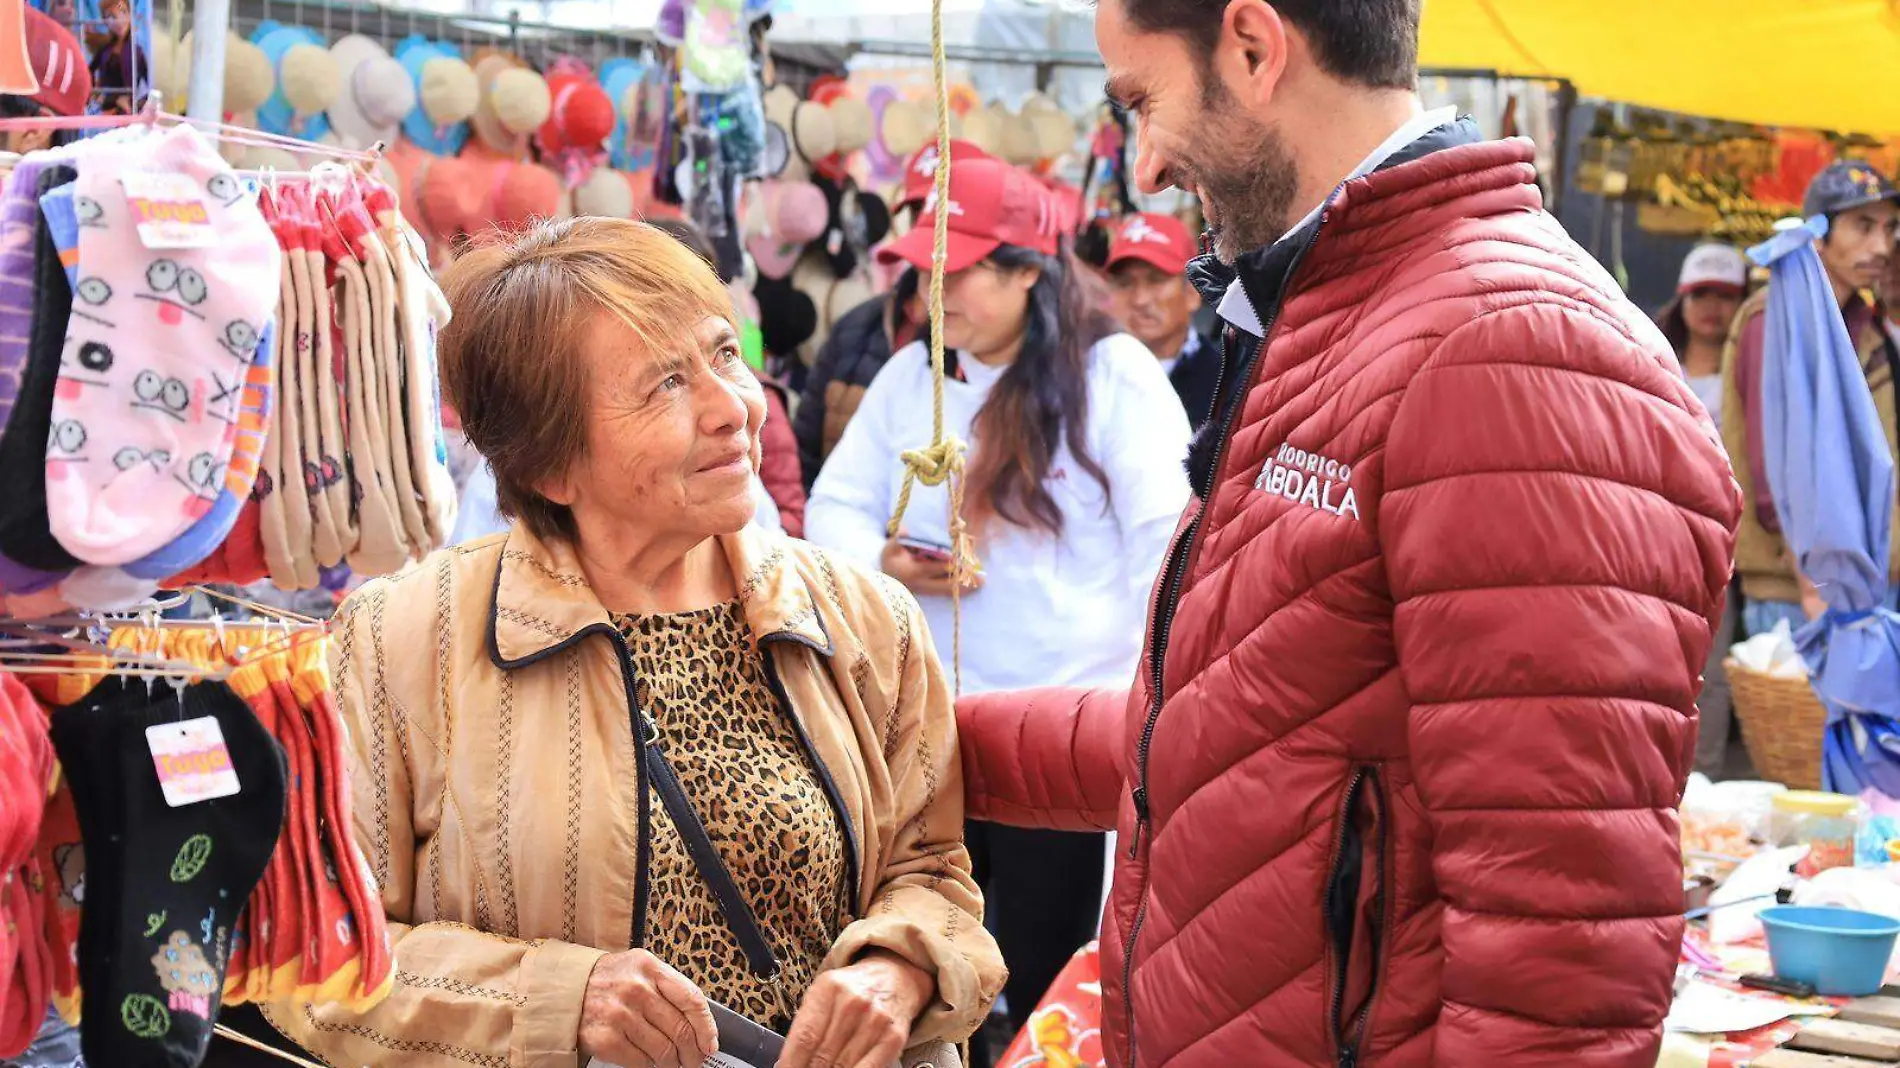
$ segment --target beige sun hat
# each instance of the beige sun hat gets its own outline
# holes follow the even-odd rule
[[[418,96],[421,108],[431,125],[438,127],[451,126],[471,120],[480,102],[480,88],[472,69],[461,58],[438,56],[423,64],[420,90]]]
[[[491,84],[489,96],[496,115],[503,127],[515,135],[528,135],[539,129],[551,114],[553,103],[549,85],[542,75],[530,69],[514,67],[500,72]]]
[[[1079,138],[1079,131],[1074,121],[1066,114],[1053,110],[1040,110],[1029,113],[1028,120],[1034,130],[1038,159],[1054,159],[1073,150]]]
[[[254,112],[270,98],[275,88],[276,79],[272,63],[260,47],[234,35],[227,35],[222,110],[239,113]]]
[[[933,123],[922,105],[905,100],[892,101],[883,111],[880,130],[884,148],[899,159],[907,159],[921,149],[929,137]]]
[[[1004,156],[1004,112],[986,107],[973,109],[962,118],[962,138],[976,145],[987,153],[1000,157]]]
[[[166,109],[181,114],[186,106],[186,95],[192,64],[192,36],[188,31],[181,40],[172,32],[155,31],[153,44],[151,86],[162,94]]]
[[[598,216],[619,219],[634,218],[635,204],[632,187],[624,173],[603,166],[594,168],[588,179],[573,190],[574,213],[584,216]]]
[[[299,43],[285,50],[279,62],[279,73],[284,99],[298,116],[309,116],[326,112],[342,91],[342,74],[335,59],[328,50],[313,44]]]
[[[800,101],[798,94],[787,86],[782,84],[774,86],[765,92],[762,102],[763,110],[767,121],[776,123],[789,132],[792,126],[793,115]]]
[[[305,169],[305,163],[294,154],[284,149],[267,146],[249,146],[243,150],[236,160],[231,161],[235,167],[247,170],[274,170],[281,173],[295,172]]]
[[[870,144],[875,133],[872,111],[861,98],[849,95],[841,95],[828,106],[837,134],[837,153],[847,154],[861,150]]]
[[[838,150],[838,132],[830,111],[824,106],[808,101],[800,101],[793,114],[791,132],[798,153],[807,161],[816,161],[829,156]]]
[[[1042,158],[1035,128],[1030,118],[1019,114],[1005,114],[1002,121],[1003,155],[1007,161],[1020,166],[1032,164]]]

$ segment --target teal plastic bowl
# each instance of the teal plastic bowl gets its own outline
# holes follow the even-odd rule
[[[1776,976],[1811,984],[1821,995],[1851,997],[1868,996],[1881,990],[1900,930],[1900,921],[1862,911],[1842,908],[1777,906],[1766,909],[1760,914]]]

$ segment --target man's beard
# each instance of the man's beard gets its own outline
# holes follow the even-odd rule
[[[1214,229],[1213,251],[1220,261],[1230,265],[1247,252],[1270,245],[1281,238],[1291,224],[1290,214],[1299,183],[1298,167],[1278,130],[1243,115],[1230,98],[1223,93],[1210,97],[1193,158],[1182,161],[1181,166],[1199,194]]]

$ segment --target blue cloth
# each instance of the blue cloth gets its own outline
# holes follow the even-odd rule
[[[1778,622],[1786,621],[1792,634],[1797,632],[1809,622],[1801,605],[1797,602],[1745,599],[1742,610],[1742,621],[1745,632],[1749,637],[1772,632]]]
[[[1889,608],[1888,567],[1894,497],[1894,461],[1860,362],[1814,244],[1826,234],[1827,218],[1816,216],[1784,230],[1749,254],[1772,271],[1765,323],[1762,398],[1766,471],[1783,532],[1803,573],[1827,601],[1828,614],[1796,631],[1796,642],[1810,670],[1811,684],[1827,709],[1823,778],[1825,789],[1854,794],[1871,787],[1900,798],[1900,615]]]
[[[70,286],[78,286],[78,257],[68,255],[79,243],[79,226],[74,199],[75,182],[52,189],[40,197],[41,209],[50,235],[56,247],[62,254],[62,263]]]

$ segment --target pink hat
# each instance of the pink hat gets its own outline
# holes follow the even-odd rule
[[[499,168],[494,189],[493,214],[496,225],[509,229],[524,227],[536,219],[553,217],[560,211],[563,188],[559,177],[552,171],[537,165],[526,163]]]
[[[757,194],[763,198],[764,224],[763,229],[747,234],[746,245],[763,277],[781,279],[789,274],[807,245],[825,232],[829,217],[829,203],[823,192],[812,183],[768,180],[761,183]]]

